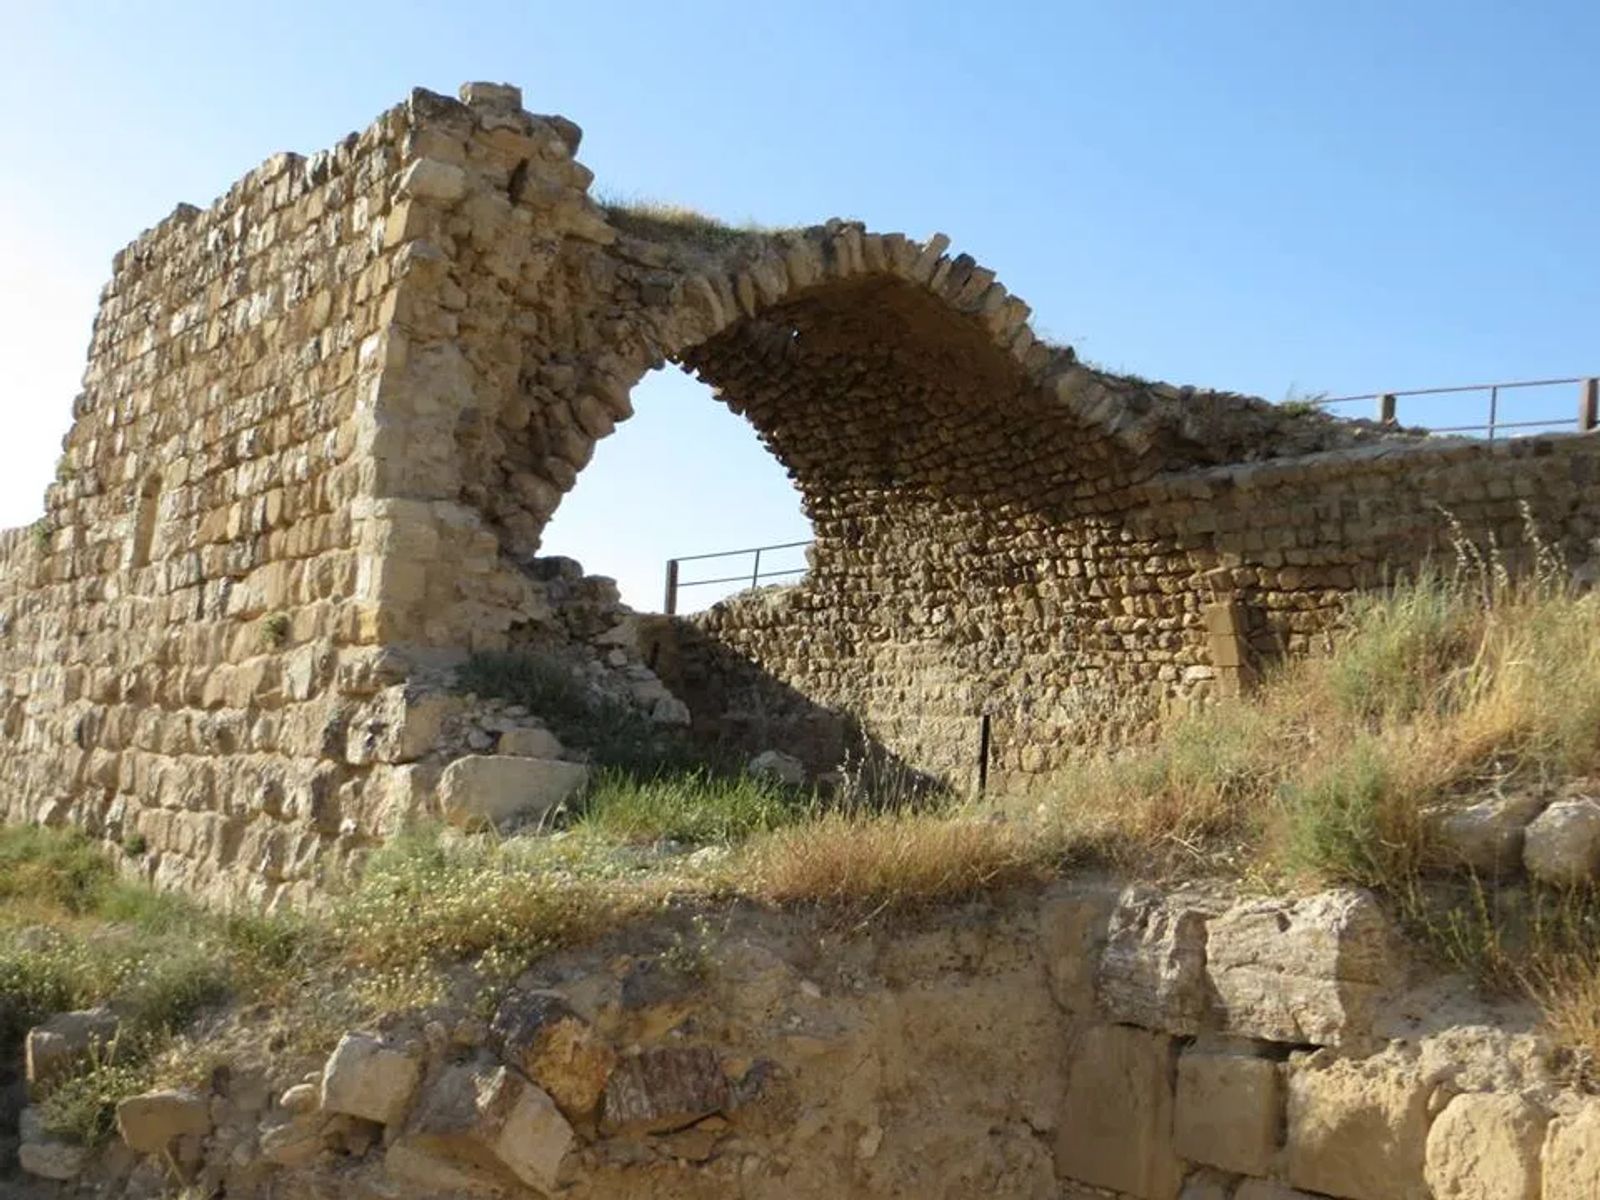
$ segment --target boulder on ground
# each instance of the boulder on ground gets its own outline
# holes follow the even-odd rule
[[[139,1153],[150,1154],[163,1152],[178,1138],[185,1135],[205,1136],[211,1130],[210,1107],[207,1097],[189,1089],[169,1089],[149,1092],[122,1100],[116,1107],[116,1121],[119,1134],[129,1147]]]
[[[112,1042],[118,1032],[118,1019],[109,1008],[99,1008],[56,1014],[27,1034],[24,1049],[26,1081],[35,1095],[52,1080],[70,1072],[73,1067]]]
[[[611,1132],[665,1132],[681,1128],[730,1106],[731,1090],[716,1053],[707,1047],[659,1047],[622,1059],[610,1076],[604,1095],[604,1127]]]
[[[550,759],[503,756],[471,755],[454,760],[444,771],[438,790],[443,817],[450,823],[465,828],[482,828],[513,820],[537,822],[587,786],[588,769],[579,764]]]
[[[376,1036],[352,1032],[343,1037],[324,1067],[321,1084],[321,1107],[325,1112],[346,1114],[387,1125],[397,1122],[404,1116],[416,1092],[421,1073],[421,1065],[415,1057],[403,1049],[387,1045]]]
[[[401,1152],[389,1169],[403,1171],[412,1179],[426,1174],[441,1178],[472,1174],[486,1163],[510,1174],[523,1183],[547,1194],[555,1188],[560,1169],[575,1141],[571,1127],[544,1091],[503,1066],[459,1064],[446,1067],[429,1081],[404,1132],[389,1153]]]
[[[88,1147],[65,1140],[45,1129],[41,1111],[36,1107],[29,1107],[22,1110],[19,1123],[20,1147],[18,1151],[18,1163],[24,1172],[42,1178],[59,1181],[71,1180],[79,1175],[87,1164],[89,1155]]]
[[[805,766],[798,758],[777,750],[767,750],[753,757],[747,765],[747,771],[753,778],[766,779],[792,786],[802,786],[806,781],[807,776]]]
[[[1600,877],[1600,800],[1586,795],[1556,800],[1527,826],[1524,837],[1523,861],[1530,875],[1543,882],[1559,886],[1569,886],[1585,883]]]
[[[567,1117],[579,1117],[596,1111],[617,1057],[611,1045],[556,992],[519,990],[511,992],[497,1009],[490,1027],[491,1042],[504,1060],[517,1067],[543,1088]]]
[[[1591,1200],[1600,1195],[1600,1100],[1590,1099],[1574,1110],[1551,1121],[1546,1132],[1542,1154],[1543,1184],[1542,1200]]]
[[[1518,870],[1522,862],[1526,828],[1545,807],[1546,799],[1533,791],[1507,796],[1495,796],[1461,807],[1444,807],[1429,814],[1436,856],[1446,865],[1489,875],[1498,875]]]

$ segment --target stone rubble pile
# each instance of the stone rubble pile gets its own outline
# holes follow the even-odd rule
[[[175,1186],[241,1200],[305,1194],[336,1200],[555,1195],[576,1200],[831,1200],[838,1195],[1140,1200],[1583,1200],[1600,1195],[1600,1100],[1566,1087],[1546,1046],[1517,1010],[1470,1005],[1455,987],[1412,966],[1371,896],[1349,889],[1284,900],[1242,898],[1197,886],[1170,892],[1087,881],[1057,884],[1033,899],[977,906],[839,941],[799,916],[734,914],[688,968],[670,930],[616,935],[607,945],[553,955],[499,994],[488,1020],[466,1005],[386,1017],[377,1029],[348,1033],[319,1065],[215,1072],[210,1089],[167,1088],[124,1100],[116,1112],[120,1146],[93,1153],[44,1133],[38,1109],[24,1115],[21,1163],[35,1178],[72,1180],[108,1200],[144,1200]],[[82,1014],[51,1023],[51,1033],[96,1025]]]

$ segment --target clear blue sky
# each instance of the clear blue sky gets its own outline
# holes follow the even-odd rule
[[[269,5],[0,0],[7,52],[0,92],[0,387],[8,425],[0,446],[0,526],[33,519],[66,427],[98,290],[115,250],[182,200],[204,204],[273,151],[322,149],[420,84],[450,93],[467,78],[519,83],[531,109],[566,113],[587,131],[581,154],[608,195],[672,199],[733,220],[805,224],[836,214],[920,236],[942,229],[1034,306],[1038,328],[1103,364],[1159,378],[1281,396],[1600,372],[1600,159],[1592,152],[1600,118],[1600,7],[1592,4],[1376,3],[808,3],[277,3]],[[656,603],[661,558],[805,534],[792,490],[746,429],[680,378],[649,381],[635,397],[640,415],[607,441],[557,517],[549,545],[620,579],[635,602]],[[1549,405],[1565,417],[1573,402],[1564,390]]]

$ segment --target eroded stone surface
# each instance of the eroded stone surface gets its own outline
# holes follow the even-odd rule
[[[1288,1043],[1328,1045],[1367,1035],[1381,992],[1399,979],[1392,930],[1373,896],[1361,891],[1334,891],[1292,902],[1267,900],[1235,906],[1209,923],[1205,946],[1205,977],[1221,1014],[1220,1025],[1232,1033]]]
[[[1291,1071],[1287,1107],[1287,1180],[1298,1188],[1356,1200],[1426,1200],[1428,1192],[1424,1177],[1425,1146],[1429,1127],[1428,1101],[1431,1088],[1416,1070],[1399,1061],[1351,1060],[1320,1056]]]
[[[1426,1144],[1426,1178],[1435,1200],[1541,1200],[1540,1158],[1546,1130],[1547,1115],[1519,1096],[1471,1093],[1455,1096],[1433,1122]]]
[[[1175,1049],[1170,1036],[1124,1025],[1101,1025],[1086,1031],[1072,1057],[1056,1148],[1057,1168],[1066,1178],[1149,1200],[1175,1200],[1184,1174],[1173,1146],[1173,1078]]]
[[[343,1113],[384,1124],[394,1124],[404,1116],[416,1093],[422,1067],[415,1055],[402,1048],[388,1045],[378,1038],[358,1033],[345,1035],[327,1062],[322,1076],[320,1106],[326,1112]]]

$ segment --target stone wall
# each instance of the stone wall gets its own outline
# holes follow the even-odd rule
[[[1600,441],[1573,435],[1486,446],[1279,409],[1253,399],[1108,375],[1032,334],[1028,307],[939,234],[924,242],[843,222],[765,234],[598,206],[571,121],[527,113],[515,88],[472,84],[459,101],[420,91],[329,153],[272,158],[204,212],[186,206],[119,256],[101,308],[76,421],[39,532],[8,534],[0,594],[1,815],[74,823],[145,850],[144,870],[169,883],[238,886],[265,900],[309,895],[320,875],[416,813],[438,812],[437,783],[474,718],[445,693],[467,653],[571,641],[535,557],[545,525],[603,437],[630,415],[629,391],[648,369],[676,361],[711,383],[793,476],[816,532],[810,574],[794,589],[730,603],[646,647],[620,626],[580,637],[625,690],[676,713],[647,660],[688,697],[702,731],[759,749],[793,742],[824,769],[854,728],[920,770],[970,783],[981,716],[992,721],[998,779],[1027,779],[1060,763],[1085,714],[1130,694],[1162,701],[1240,682],[1260,655],[1310,648],[1337,617],[1339,597],[1449,548],[1448,508],[1471,539],[1520,547],[1526,514],[1577,562],[1590,554],[1597,512],[1589,497]]]
[[[784,1200],[886,1197],[1035,1200],[1572,1200],[1600,1195],[1600,1099],[1569,1086],[1557,1058],[1518,1006],[1489,1006],[1408,965],[1373,898],[1346,890],[1281,901],[1080,881],[943,912],[928,921],[879,920],[842,939],[835,918],[737,910],[666,917],[592,947],[546,957],[480,1010],[467,1000],[383,1017],[380,1028],[348,1033],[329,1057],[259,1052],[260,1020],[244,1014],[216,1029],[219,1050],[203,1084],[124,1100],[117,1116],[122,1143],[96,1155],[51,1137],[24,1113],[21,1162],[36,1174],[75,1182],[22,1194],[147,1200],[177,1191],[247,1200],[286,1196],[402,1200],[450,1196]],[[95,1014],[55,1019],[32,1037],[32,1063],[60,1062]]]

